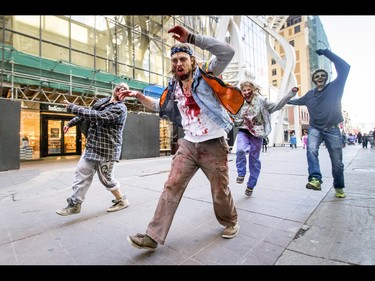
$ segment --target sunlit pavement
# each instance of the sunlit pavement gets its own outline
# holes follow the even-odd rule
[[[103,188],[96,176],[79,214],[62,217],[54,212],[66,206],[66,198],[71,195],[71,184],[78,157],[48,158],[40,161],[22,162],[20,169],[0,173],[0,265],[7,265],[375,265],[375,244],[373,238],[375,226],[374,214],[375,196],[373,184],[375,180],[375,148],[362,149],[359,145],[344,148],[345,179],[347,199],[335,199],[328,153],[324,147],[320,151],[320,162],[324,181],[321,191],[306,190],[307,168],[305,150],[282,147],[269,148],[267,153],[261,153],[262,169],[258,184],[251,198],[244,195],[248,173],[243,184],[236,184],[235,154],[229,154],[230,186],[239,215],[240,230],[238,236],[232,239],[222,239],[221,234],[223,227],[217,221],[214,215],[209,183],[200,169],[191,181],[182,199],[164,246],[160,244],[155,252],[136,249],[127,242],[126,236],[145,232],[148,223],[152,217],[170,167],[171,156],[120,161],[117,165],[115,172],[130,203],[126,209],[112,213],[105,212],[111,204],[112,194]]]

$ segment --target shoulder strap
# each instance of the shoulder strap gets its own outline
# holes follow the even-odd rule
[[[160,106],[162,106],[165,101],[165,100],[167,96],[168,90],[168,85],[163,91],[160,98],[159,103]]]
[[[163,91],[159,100],[159,105],[161,109],[164,103],[167,97],[169,91],[171,91],[174,86],[174,82],[172,81],[173,82],[169,82],[167,86]]]

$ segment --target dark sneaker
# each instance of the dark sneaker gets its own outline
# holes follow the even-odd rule
[[[315,178],[313,178],[306,184],[306,188],[309,189],[320,191],[321,189],[321,184],[319,180]]]
[[[335,197],[340,198],[345,198],[346,196],[346,195],[342,188],[335,188]]]
[[[237,221],[236,226],[227,226],[224,230],[222,234],[222,237],[228,239],[230,239],[236,237],[239,231],[240,226]]]
[[[81,207],[81,203],[77,203],[75,204],[71,198],[67,198],[68,206],[60,210],[56,211],[56,213],[62,216],[66,216],[80,213]]]
[[[137,235],[133,236],[127,236],[127,239],[130,244],[134,247],[138,248],[139,249],[146,249],[150,251],[155,251],[158,245],[158,243],[146,234],[143,235],[143,234],[138,233]]]
[[[238,176],[236,180],[236,181],[238,184],[242,184],[244,182],[244,178],[246,177],[243,176]]]
[[[245,191],[245,195],[250,197],[251,196],[253,192],[253,188],[247,187]]]
[[[108,211],[106,212],[113,212],[121,210],[129,206],[129,203],[127,199],[125,198],[121,198],[123,199],[116,200],[112,200],[112,201],[114,204],[106,210]]]

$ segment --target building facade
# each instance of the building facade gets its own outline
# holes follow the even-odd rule
[[[315,51],[318,49],[330,48],[329,42],[321,22],[319,16],[311,16],[296,15],[289,16],[279,34],[286,39],[295,50],[296,58],[295,75],[299,89],[298,96],[304,95],[309,90],[315,87],[311,77],[312,73],[318,69],[325,69],[330,75],[330,79],[332,79],[332,64],[328,59],[323,56],[318,56]],[[290,134],[295,133],[299,142],[303,133],[309,126],[309,114],[305,106],[288,107],[288,114],[289,126],[284,129],[284,142],[289,143]],[[280,87],[280,82],[283,76],[283,72],[281,68],[273,59],[269,59],[269,70],[270,84],[276,88]],[[343,111],[344,120],[341,129],[346,132],[351,131],[351,125],[350,118],[347,112]],[[274,47],[283,57],[284,51],[280,45],[276,43]]]
[[[62,128],[73,116],[67,113],[62,101],[66,99],[77,104],[89,106],[98,98],[109,96],[115,85],[121,82],[127,82],[131,89],[142,91],[147,95],[158,97],[170,78],[170,47],[176,42],[167,31],[176,24],[184,25],[193,32],[208,35],[221,37],[230,44],[237,42],[236,58],[222,77],[236,85],[243,79],[251,78],[263,88],[265,95],[269,93],[267,56],[264,31],[247,16],[158,16],[154,15],[94,16],[83,16],[5,15],[0,17],[0,52],[1,62],[0,99],[20,103],[20,128],[18,136],[21,160],[34,160],[49,156],[81,154],[85,143],[84,138],[78,128],[69,131],[69,134],[64,134]],[[170,152],[176,137],[179,135],[170,123],[160,120],[160,125],[154,138],[158,138],[161,152]],[[126,101],[129,112],[152,114],[135,100],[130,99]],[[210,54],[197,48],[195,54],[199,60],[210,60]],[[227,23],[227,30],[223,32],[222,24]],[[244,73],[241,77],[237,73]]]

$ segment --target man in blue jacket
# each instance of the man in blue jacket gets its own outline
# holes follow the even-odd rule
[[[304,105],[307,107],[310,117],[308,133],[308,144],[306,152],[308,164],[308,181],[306,188],[314,190],[321,190],[322,178],[318,157],[320,144],[324,141],[331,160],[333,181],[333,185],[336,191],[335,196],[338,198],[345,198],[344,165],[342,159],[342,137],[339,126],[343,119],[341,107],[341,101],[343,94],[346,81],[351,67],[348,63],[328,49],[320,49],[315,51],[319,56],[323,55],[333,62],[338,76],[332,81],[328,83],[328,73],[323,69],[316,70],[312,75],[312,80],[316,87],[308,92],[303,96],[297,99],[290,100],[287,104],[298,105]]]

